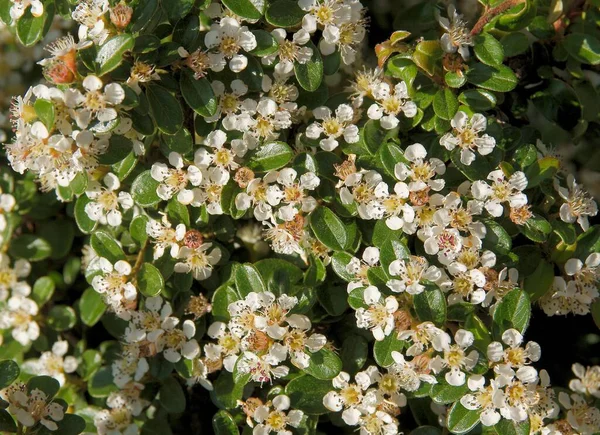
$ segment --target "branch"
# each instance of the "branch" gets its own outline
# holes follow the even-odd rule
[[[493,8],[488,9],[479,19],[474,26],[470,33],[472,37],[476,35],[482,31],[484,26],[490,22],[493,18],[511,8],[525,2],[527,0],[506,0],[501,4]]]

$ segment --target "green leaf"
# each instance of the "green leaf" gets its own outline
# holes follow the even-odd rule
[[[317,297],[320,303],[330,316],[339,316],[343,314],[348,307],[347,298],[347,291],[345,286],[322,286],[317,289]]]
[[[318,89],[322,81],[324,73],[323,61],[319,49],[310,41],[304,46],[311,48],[313,52],[311,59],[307,62],[303,64],[296,62],[294,64],[294,69],[296,78],[301,87],[307,91],[312,92]]]
[[[310,227],[317,239],[327,247],[336,251],[343,251],[348,242],[348,234],[346,226],[336,215],[336,214],[326,207],[317,207],[310,215]]]
[[[531,314],[531,305],[529,297],[525,292],[519,289],[514,289],[501,299],[494,312],[492,330],[493,335],[498,339],[502,336],[502,333],[508,329],[512,328],[516,329],[523,334],[528,326]]]
[[[44,239],[35,235],[28,234],[24,234],[11,241],[11,243],[8,251],[10,255],[19,258],[23,258],[32,262],[40,261],[50,257],[52,250],[51,245]]]
[[[240,434],[236,423],[232,416],[227,412],[223,410],[220,410],[213,416],[212,421],[212,425],[215,435],[235,435]]]
[[[487,230],[485,238],[483,241],[483,248],[488,249],[497,254],[507,255],[510,253],[512,246],[512,240],[510,236],[506,231],[503,226],[496,222],[491,220],[484,221]]]
[[[600,329],[600,299],[596,299],[591,306],[590,312],[591,310],[592,317],[597,327]]]
[[[75,217],[75,221],[82,233],[86,234],[90,234],[95,229],[98,222],[91,220],[85,210],[85,206],[92,200],[85,195],[81,195],[75,203],[75,208],[74,213]]]
[[[159,0],[147,0],[142,2],[138,3],[134,9],[131,22],[132,27],[131,28],[133,32],[138,32],[142,30],[150,23],[153,16],[159,8]]]
[[[494,431],[499,435],[530,435],[530,423],[529,418],[524,421],[519,423],[504,419],[501,419],[497,424],[493,426]]]
[[[87,390],[90,395],[95,398],[102,398],[106,397],[113,391],[119,389],[114,385],[112,371],[110,367],[103,367],[96,371],[92,377],[88,381]]]
[[[254,171],[265,172],[281,168],[285,166],[290,162],[294,155],[292,150],[289,145],[283,142],[274,141],[274,142],[267,143],[248,153],[248,159],[247,167]]]
[[[121,161],[127,157],[133,150],[133,144],[130,139],[117,135],[112,135],[109,140],[109,146],[105,154],[100,155],[97,161],[101,164],[106,165],[110,165],[115,164]]]
[[[17,426],[12,416],[4,409],[0,409],[0,432],[5,433],[17,433]]]
[[[351,374],[355,373],[362,369],[367,360],[369,353],[369,345],[366,339],[360,335],[352,334],[345,338],[340,353],[343,366],[343,370]]]
[[[597,65],[600,64],[600,40],[591,34],[585,33],[572,33],[567,35],[563,42],[564,47],[570,55],[574,57],[578,61],[585,64]]]
[[[211,303],[212,303],[212,310],[211,314],[216,321],[220,321],[227,322],[230,317],[228,310],[229,304],[236,301],[240,299],[238,293],[232,288],[226,285],[223,285],[217,289],[213,295]]]
[[[121,247],[115,239],[111,235],[104,231],[97,231],[90,237],[90,244],[98,256],[106,258],[113,264],[120,260],[125,260],[125,255]]]
[[[415,310],[420,321],[430,321],[438,326],[442,326],[446,323],[447,308],[445,295],[443,293],[436,285],[426,285],[426,289],[422,293],[414,295],[413,299]]]
[[[48,31],[54,17],[54,2],[45,2],[44,7],[44,11],[42,15],[38,17],[34,17],[31,12],[31,8],[28,8],[23,15],[16,23],[16,33],[20,42],[27,47],[31,46],[41,40]]]
[[[96,58],[96,62],[98,69],[98,75],[102,76],[115,69],[122,63],[125,53],[133,49],[135,41],[131,35],[127,34],[120,34],[107,40],[99,49]]]
[[[515,32],[513,33],[509,33],[502,37],[501,42],[504,51],[505,57],[513,57],[525,53],[528,49],[530,45],[529,39],[527,37],[524,33],[519,33]]]
[[[55,305],[49,312],[47,318],[47,322],[50,327],[56,331],[65,331],[71,329],[75,325],[77,321],[77,317],[75,311],[70,307],[62,305]]]
[[[67,220],[52,220],[44,222],[40,225],[38,233],[41,237],[49,243],[51,247],[52,253],[50,257],[52,259],[60,259],[68,255],[71,250],[75,234],[75,230],[72,223]]]
[[[140,268],[137,277],[137,287],[142,294],[147,297],[153,297],[159,295],[164,288],[164,280],[160,271],[153,265],[149,263],[144,263]]]
[[[485,156],[478,155],[470,165],[466,165],[461,162],[461,149],[458,147],[451,151],[450,155],[452,162],[461,173],[471,181],[483,180],[486,179],[491,170],[491,166]]]
[[[40,390],[46,394],[48,400],[52,399],[58,392],[60,388],[60,385],[58,381],[52,377],[48,376],[36,376],[27,381],[27,391],[31,392],[36,389]]]
[[[337,376],[341,370],[342,366],[342,361],[335,353],[328,349],[324,348],[314,353],[310,354],[309,366],[302,370],[308,374],[320,380],[330,380]]]
[[[460,88],[465,85],[467,81],[466,77],[462,71],[454,72],[450,71],[445,74],[444,78],[445,82],[449,87],[454,88]]]
[[[429,40],[427,41],[422,41],[418,43],[412,55],[412,58],[415,64],[429,75],[432,76],[442,71],[442,61],[444,54],[443,50],[438,40],[433,41]]]
[[[265,18],[268,23],[274,26],[284,28],[295,27],[301,23],[305,13],[298,5],[297,1],[287,0],[277,0],[270,5],[266,11]]]
[[[368,120],[360,131],[360,138],[366,147],[372,154],[376,154],[385,142],[386,143],[391,138],[397,135],[397,129],[387,130],[382,129],[379,120]]]
[[[211,85],[206,78],[195,79],[192,73],[184,70],[181,75],[180,84],[181,93],[187,105],[200,115],[204,117],[210,117],[216,114],[218,106],[218,102]]]
[[[504,59],[504,51],[501,43],[489,33],[482,33],[475,38],[474,43],[475,41],[474,51],[477,58],[485,64],[492,66],[501,65]]]
[[[139,245],[143,245],[147,240],[148,236],[146,228],[149,221],[148,217],[144,215],[139,215],[134,217],[130,224],[129,231],[131,236]]]
[[[49,435],[59,433],[62,435],[77,435],[82,433],[86,428],[86,424],[85,420],[81,417],[77,415],[73,414],[65,414],[62,420],[58,421],[57,424],[58,428],[54,431],[50,431],[50,430],[44,427],[37,431],[36,434],[43,435]]]
[[[167,206],[165,210],[170,221],[174,226],[183,223],[186,227],[190,227],[190,220],[189,211],[187,206],[182,204],[174,197],[169,200]]]
[[[503,65],[493,66],[489,66],[481,63],[477,63],[467,71],[467,80],[471,83],[485,89],[498,92],[508,92],[514,89],[518,83],[518,79],[512,70],[508,67]]]
[[[518,226],[520,232],[525,235],[529,239],[538,243],[542,243],[546,241],[548,237],[553,231],[552,226],[547,220],[540,216],[535,214],[526,221],[524,225]]]
[[[0,389],[4,389],[13,383],[19,376],[20,372],[19,365],[15,361],[9,360],[0,361]]]
[[[242,399],[243,395],[244,387],[249,379],[250,375],[246,375],[244,378],[240,379],[236,382],[233,375],[230,373],[222,370],[220,374],[213,384],[214,389],[211,393],[211,396],[216,405],[222,408],[233,409],[238,407],[237,401]]]
[[[540,298],[545,295],[552,285],[554,280],[554,266],[550,263],[544,260],[540,260],[539,264],[533,273],[526,276],[523,283],[523,289],[529,296],[532,302],[536,302]]]
[[[469,433],[479,422],[479,412],[466,409],[460,402],[456,402],[451,408],[448,414],[447,420],[448,428],[451,432],[451,433],[459,435]]]
[[[49,301],[53,294],[56,286],[54,281],[48,276],[44,276],[37,279],[33,285],[32,294],[32,298],[39,306],[43,306],[47,302]]]
[[[475,111],[485,111],[495,107],[496,103],[496,98],[494,94],[488,91],[481,89],[470,89],[461,93],[458,98],[459,102],[467,106]]]
[[[548,156],[540,159],[529,166],[527,168],[524,172],[528,181],[527,188],[537,187],[542,181],[553,177],[560,167],[560,161],[554,157]]]
[[[459,400],[463,396],[469,392],[468,388],[466,383],[461,386],[453,386],[448,384],[444,378],[437,383],[432,386],[431,392],[431,396],[432,400],[436,403],[443,404],[449,404]]]
[[[445,120],[451,120],[457,112],[459,106],[458,101],[452,90],[447,88],[443,89],[440,89],[436,94],[433,101],[433,107],[436,115]]]
[[[47,100],[39,98],[35,101],[34,106],[36,114],[40,120],[46,127],[50,132],[52,129],[54,124],[55,114],[54,104]]]
[[[138,175],[131,185],[131,193],[135,202],[142,207],[148,207],[156,204],[161,201],[156,192],[157,189],[160,183],[151,176],[150,170],[147,170]]]
[[[106,304],[104,302],[101,294],[97,292],[92,288],[88,288],[83,293],[79,302],[79,308],[81,321],[86,325],[91,327],[99,321],[107,308]]]
[[[146,89],[146,94],[148,101],[151,115],[159,130],[167,134],[176,134],[181,128],[183,124],[183,114],[181,106],[178,100],[164,87],[157,85],[149,85]]]
[[[250,264],[244,264],[237,267],[235,273],[235,281],[236,287],[240,295],[244,297],[250,293],[253,292],[261,293],[267,290],[262,278],[254,266]]]
[[[169,0],[160,2],[161,6],[166,13],[168,18],[171,23],[174,23],[178,21],[188,14],[194,5],[194,0]]]
[[[223,0],[222,3],[229,9],[237,15],[244,18],[252,20],[257,20],[261,18],[265,11],[266,4],[266,0]]]
[[[311,376],[305,375],[294,378],[288,383],[285,389],[285,393],[290,397],[292,409],[298,409],[309,415],[318,415],[325,414],[329,412],[323,404],[323,398],[328,392],[333,390],[331,381],[317,379]]]
[[[405,340],[399,340],[396,333],[392,333],[387,336],[381,341],[376,341],[373,346],[373,352],[375,360],[380,367],[389,367],[395,362],[392,356],[392,352],[402,352],[406,345]]]
[[[163,383],[159,390],[160,398],[160,402],[163,408],[170,414],[175,414],[184,412],[186,408],[186,401],[185,394],[179,382],[173,376],[169,376]]]
[[[274,53],[278,50],[279,46],[277,41],[272,34],[264,30],[253,30],[251,31],[255,38],[257,42],[257,47],[250,52],[255,56],[262,57],[267,56]]]

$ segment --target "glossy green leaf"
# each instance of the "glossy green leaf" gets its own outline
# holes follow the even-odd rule
[[[158,269],[153,265],[149,263],[144,263],[140,268],[137,275],[137,286],[139,290],[144,296],[149,297],[158,296],[164,288],[164,280],[162,275]]]
[[[158,129],[164,133],[174,135],[181,129],[183,122],[183,114],[181,106],[179,102],[170,91],[163,87],[158,85],[149,85],[146,89],[146,95],[148,99],[149,106],[152,117]]]
[[[208,117],[215,115],[218,106],[218,102],[210,83],[206,78],[195,79],[192,73],[188,71],[184,71],[181,76],[180,85],[181,93],[188,106],[201,116]]]
[[[107,40],[98,50],[96,58],[96,63],[98,70],[98,75],[102,76],[115,69],[122,63],[125,53],[133,49],[135,41],[131,35],[127,34],[119,34]]]
[[[104,302],[101,294],[97,292],[92,288],[88,288],[83,293],[79,302],[79,310],[82,323],[88,326],[93,326],[100,320],[107,308],[106,304]]]
[[[311,48],[313,52],[311,59],[307,62],[303,64],[296,62],[295,61],[294,68],[296,78],[301,87],[307,91],[312,92],[318,89],[323,79],[324,72],[323,61],[319,50],[312,42],[308,42],[305,46]]]

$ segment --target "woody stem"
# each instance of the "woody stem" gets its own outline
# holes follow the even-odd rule
[[[470,33],[473,36],[478,34],[482,31],[484,26],[491,21],[494,17],[517,5],[525,2],[527,0],[506,0],[501,4],[495,7],[488,9],[479,19],[474,26]]]

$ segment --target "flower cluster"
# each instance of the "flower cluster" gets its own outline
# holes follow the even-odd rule
[[[594,2],[553,3],[552,7],[511,1],[474,8],[466,18],[446,1],[377,2],[369,13],[359,0],[62,1],[12,0],[0,4],[0,20],[22,45],[35,46],[49,29],[54,11],[71,19],[78,31],[48,43],[38,69],[45,79],[15,93],[0,173],[0,377],[2,430],[21,434],[94,432],[107,435],[206,431],[279,435],[359,432],[363,435],[395,435],[438,425],[447,433],[595,434],[600,431],[600,368],[596,364],[597,331],[589,329],[600,311],[600,230],[597,205],[587,183],[562,155],[566,142],[578,145],[586,156],[570,159],[590,173],[596,164],[598,64],[597,23],[600,10]],[[551,355],[578,355],[568,389],[549,384],[561,382],[562,358],[549,366],[540,331],[553,336],[556,326],[563,329]],[[393,23],[391,38],[376,45],[372,66],[366,30],[371,18],[378,25],[370,40]],[[0,95],[13,89],[4,64],[15,64],[4,45],[0,49]],[[555,317],[566,316],[564,329]]]

